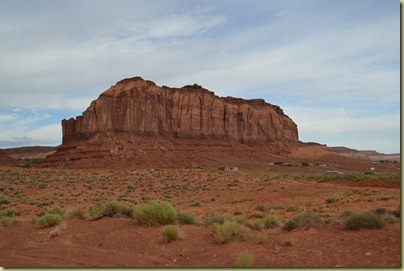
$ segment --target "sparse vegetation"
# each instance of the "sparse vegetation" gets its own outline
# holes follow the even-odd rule
[[[191,203],[190,206],[193,207],[200,207],[201,205],[202,204],[198,201],[195,201]]]
[[[231,241],[243,241],[247,239],[247,229],[242,225],[234,221],[227,221],[217,227],[214,236],[214,240],[218,243],[227,243]]]
[[[254,255],[251,253],[247,251],[242,251],[237,255],[235,259],[235,263],[236,267],[251,267],[253,263],[254,259]]]
[[[21,212],[19,212],[14,208],[10,208],[4,211],[0,211],[0,217],[13,217],[22,215],[19,213]]]
[[[279,224],[278,220],[276,216],[271,214],[268,214],[261,219],[263,220],[261,220],[265,229],[273,228],[274,227],[279,226]]]
[[[218,173],[213,170],[175,169],[162,169],[158,171],[147,169],[53,170],[37,167],[25,169],[0,167],[0,199],[5,201],[0,206],[0,223],[2,235],[5,245],[15,241],[15,248],[27,240],[21,240],[24,236],[13,234],[20,230],[27,230],[33,234],[29,238],[32,245],[29,249],[58,245],[76,246],[88,241],[88,235],[77,232],[76,226],[80,225],[87,233],[94,225],[94,232],[99,228],[117,230],[108,236],[108,243],[103,239],[93,245],[100,246],[100,252],[127,246],[125,238],[114,238],[119,236],[139,236],[139,241],[130,245],[139,248],[141,242],[145,253],[151,254],[157,250],[164,254],[171,248],[180,247],[182,251],[163,262],[164,266],[185,266],[192,263],[234,265],[240,251],[248,249],[256,258],[251,266],[273,266],[285,255],[303,247],[312,248],[302,236],[314,235],[316,231],[302,229],[324,223],[319,232],[331,242],[338,240],[338,230],[343,230],[345,221],[359,210],[367,210],[380,218],[387,227],[382,230],[377,230],[370,236],[372,243],[391,242],[391,248],[398,247],[397,239],[399,234],[400,202],[400,176],[387,177],[382,172],[387,170],[378,165],[378,174],[373,175],[349,176],[350,172],[362,174],[364,170],[347,170],[344,176],[323,176],[323,169],[318,166],[302,168],[307,172],[316,170],[319,174],[287,173],[275,173],[290,169],[269,166],[271,174],[246,170],[235,173],[228,172]],[[154,220],[154,215],[146,215],[145,209],[155,200],[164,200],[174,209],[176,218],[167,224],[162,225]],[[49,214],[62,216],[60,224],[40,230],[39,218]],[[307,210],[318,215],[320,222],[310,225],[297,218]],[[209,257],[200,260],[184,253],[191,245],[195,245],[195,240],[202,254]],[[80,222],[67,219],[98,219],[104,217],[124,217],[124,219],[108,219],[96,222]],[[179,234],[176,240],[164,226],[179,228]],[[352,243],[357,247],[361,241],[344,228],[348,238],[352,235]],[[294,160],[292,170],[297,173],[299,161]],[[292,229],[292,233],[277,234],[281,226],[285,231]],[[44,241],[44,245],[34,244],[35,236]],[[314,262],[317,255],[313,252],[307,262]],[[331,245],[321,249],[323,253],[330,253]],[[323,178],[331,183],[322,184],[316,182]],[[127,258],[128,262],[136,264],[138,260]],[[142,225],[158,227],[145,229]],[[199,224],[209,228],[198,229]],[[184,240],[178,241],[182,235],[184,231]],[[377,261],[376,257],[364,257]],[[349,243],[343,242],[341,249]],[[163,244],[163,240],[172,243]],[[247,243],[238,243],[245,239]]]
[[[329,204],[333,203],[337,201],[337,198],[333,197],[330,197],[326,199],[326,203]]]
[[[220,215],[209,216],[211,217],[206,218],[204,222],[204,226],[209,226],[214,224],[218,224],[220,225],[224,223],[226,221],[231,221],[233,220],[230,216],[226,215],[218,214]]]
[[[167,242],[171,242],[177,239],[179,235],[180,231],[179,227],[175,225],[167,225],[169,226],[165,226],[162,231],[162,235],[165,239]]]
[[[161,202],[152,200],[146,206],[140,207],[135,208],[135,217],[138,223],[144,225],[152,226],[165,225],[174,223],[177,218],[177,214],[175,209],[171,203],[162,201]]]
[[[295,205],[289,205],[286,209],[287,212],[297,212],[299,209],[299,207]]]
[[[105,203],[99,204],[91,208],[90,209],[90,217],[93,219],[99,219],[103,217],[133,217],[135,209],[134,205],[128,202],[115,200]]]
[[[184,212],[178,212],[177,215],[177,219],[179,223],[184,224],[195,224],[195,217],[192,215],[188,213]]]
[[[368,175],[373,175],[376,173],[372,170],[366,170],[366,172],[365,170],[363,174]]]
[[[56,214],[62,216],[63,216],[63,211],[61,207],[59,206],[55,206],[50,209],[48,211],[49,214]]]
[[[38,223],[40,227],[44,228],[51,227],[57,225],[62,221],[62,217],[60,215],[56,214],[46,214],[39,218]]]
[[[343,222],[343,226],[345,229],[352,230],[358,230],[361,228],[381,228],[385,225],[384,221],[379,215],[374,212],[364,212],[360,213],[355,213],[347,217]]]
[[[88,217],[86,213],[86,211],[84,207],[82,206],[72,206],[68,208],[64,214],[64,217],[68,219],[87,219]]]
[[[293,218],[285,223],[281,228],[287,231],[290,231],[297,228],[302,227],[312,227],[317,226],[322,223],[322,221],[320,217],[316,214],[312,212],[305,212]]]

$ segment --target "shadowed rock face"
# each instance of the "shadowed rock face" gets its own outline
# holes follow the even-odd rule
[[[63,144],[78,140],[89,138],[100,132],[126,133],[141,136],[207,139],[234,139],[242,143],[264,143],[278,140],[298,142],[298,133],[296,124],[277,106],[269,104],[262,99],[246,100],[230,97],[222,98],[196,84],[177,88],[161,87],[150,81],[146,81],[139,77],[122,80],[100,95],[98,99],[94,100],[83,114],[75,119],[62,120],[63,136]]]

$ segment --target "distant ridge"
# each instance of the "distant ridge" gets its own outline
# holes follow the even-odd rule
[[[376,151],[372,150],[358,150],[340,146],[336,147],[328,147],[331,152],[341,155],[360,159],[370,161],[401,161],[401,155],[399,154],[388,154],[380,153]]]

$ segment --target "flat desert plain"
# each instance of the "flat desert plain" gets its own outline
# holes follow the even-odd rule
[[[263,170],[250,170],[226,171],[194,167],[173,169],[166,168],[88,169],[67,169],[0,167],[0,205],[2,213],[0,231],[0,265],[6,267],[234,267],[238,266],[265,267],[401,267],[400,226],[400,184],[399,165],[386,165],[375,174],[324,175],[325,169],[317,165],[301,167],[301,171],[293,167],[269,165]],[[145,206],[153,200],[171,203],[178,214],[186,215],[193,220],[177,220],[173,222],[180,230],[178,238],[170,242],[161,234],[165,225],[149,226],[140,224],[136,216],[113,213],[98,218],[91,217],[91,210],[98,204],[113,202],[137,207]],[[384,224],[380,227],[372,228],[346,229],[346,220],[356,213],[374,213]],[[217,232],[223,220],[236,222],[243,231],[233,233],[228,241],[218,241]],[[38,222],[39,218],[49,212],[55,212],[62,216],[61,223],[45,228]],[[306,217],[312,218],[301,225],[295,217]],[[264,224],[267,217],[272,219],[273,224]]]

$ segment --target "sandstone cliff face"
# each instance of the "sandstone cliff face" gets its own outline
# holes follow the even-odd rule
[[[159,87],[153,82],[144,80],[139,77],[122,80],[100,95],[98,99],[94,100],[83,114],[75,119],[62,120],[63,136],[63,144],[77,140],[89,138],[101,132],[127,133],[139,136],[208,139],[234,139],[242,143],[265,143],[279,140],[297,142],[298,138],[297,126],[279,107],[266,103],[263,99],[247,100],[229,97],[222,98],[196,84],[179,88]]]

